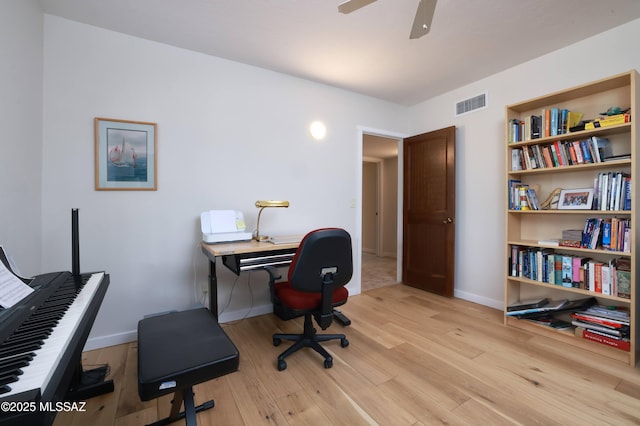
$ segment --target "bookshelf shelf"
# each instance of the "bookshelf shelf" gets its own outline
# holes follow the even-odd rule
[[[595,293],[590,291],[576,288],[557,286],[559,285],[545,283],[529,279],[520,277],[510,277],[514,279],[512,280],[523,284],[530,285],[538,287],[551,289],[556,290],[560,289],[564,292],[578,294],[584,297],[596,297],[600,298],[604,300],[614,301],[618,302],[623,305],[628,305],[631,303],[630,299],[627,299],[615,296]]]
[[[505,213],[506,233],[505,256],[507,263],[505,284],[505,325],[545,335],[635,367],[640,358],[638,317],[640,310],[636,286],[638,262],[637,210],[639,165],[636,154],[638,127],[637,101],[640,97],[637,71],[632,71],[510,105],[505,107],[505,174],[506,204]],[[506,314],[508,306],[524,301],[544,297],[553,300],[578,300],[594,297],[598,304],[629,312],[628,350],[589,340],[579,329],[559,330]],[[536,198],[542,202],[557,188],[568,189],[593,188],[594,205],[604,209],[549,210],[521,209],[523,194],[535,189],[535,196],[528,201],[530,205]],[[613,105],[627,110],[626,123],[570,132],[571,112],[582,113],[582,120],[593,120]],[[567,241],[563,233],[578,230],[578,238],[587,230],[595,235],[589,248],[551,244],[551,240]],[[553,313],[559,319],[571,321],[570,311]],[[591,221],[595,222],[598,233],[588,226]],[[550,122],[548,111],[558,119]]]
[[[617,125],[588,130],[573,132],[566,134],[571,136],[571,138],[584,139],[594,136],[598,136],[605,137],[629,132],[633,123],[630,122]],[[550,136],[516,142],[511,142],[510,145],[512,148],[521,146],[539,144],[545,144],[553,142],[560,138],[564,135],[557,135],[553,136]]]
[[[584,164],[536,169],[532,169],[511,171],[507,172],[511,177],[530,174],[550,174],[582,171],[589,170],[601,170],[615,168],[629,168],[632,164],[632,160],[615,160],[600,163]],[[509,147],[513,149],[513,146]]]
[[[539,242],[532,240],[508,240],[507,245],[516,245],[521,247],[544,248],[550,248],[565,252],[570,252],[590,254],[595,254],[607,256],[626,257],[631,257],[631,252],[616,251],[612,250],[594,249],[582,248],[567,246],[557,246],[537,243]]]

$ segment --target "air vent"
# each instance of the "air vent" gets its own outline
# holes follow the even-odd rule
[[[476,96],[456,103],[456,116],[458,116],[472,112],[477,110],[486,108],[487,104],[487,92],[485,92]]]

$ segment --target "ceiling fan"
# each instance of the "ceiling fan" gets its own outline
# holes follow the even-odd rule
[[[416,39],[425,35],[429,32],[435,9],[437,0],[420,0],[418,6],[410,34],[410,39]],[[350,13],[376,1],[377,0],[347,0],[339,5],[338,8],[339,12],[346,14]]]

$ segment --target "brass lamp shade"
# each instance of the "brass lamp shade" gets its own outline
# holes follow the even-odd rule
[[[260,221],[261,214],[264,208],[279,207],[289,208],[289,201],[273,200],[259,200],[255,202],[255,206],[260,209],[257,220],[256,232],[254,238],[255,240],[260,241],[264,241],[268,239],[268,236],[260,235],[259,229]]]
[[[255,206],[258,208],[273,207],[289,207],[289,202],[287,201],[265,200],[259,200],[255,202]]]

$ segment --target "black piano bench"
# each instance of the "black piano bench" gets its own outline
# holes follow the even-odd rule
[[[209,310],[205,308],[196,309],[162,314],[145,318],[138,322],[138,392],[142,401],[148,401],[170,393],[174,393],[170,416],[153,424],[157,426],[171,423],[182,418],[186,418],[186,425],[196,426],[196,412],[214,407],[213,399],[195,407],[192,386],[237,371],[239,363],[239,354],[237,349]],[[179,411],[184,400],[184,412]]]

